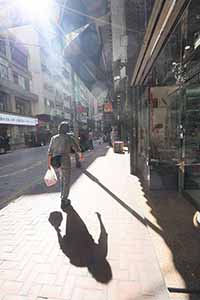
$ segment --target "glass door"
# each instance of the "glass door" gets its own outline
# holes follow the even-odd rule
[[[200,84],[191,87],[187,87],[185,92],[186,96],[185,117],[185,167],[184,188],[187,190],[200,190]]]

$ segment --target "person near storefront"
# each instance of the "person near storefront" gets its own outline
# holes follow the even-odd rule
[[[112,147],[114,147],[114,142],[117,141],[118,137],[118,133],[116,128],[114,127],[113,127],[110,134],[110,138]]]
[[[90,129],[89,134],[89,150],[94,150],[93,141],[93,133]]]
[[[58,134],[53,136],[51,139],[48,150],[48,168],[51,169],[51,167],[58,169],[60,173],[61,187],[61,207],[62,209],[69,205],[70,201],[68,197],[70,190],[71,165],[71,157],[70,159],[71,147],[81,158],[81,150],[76,139],[72,138],[69,132],[70,128],[68,122],[61,122],[58,128]]]

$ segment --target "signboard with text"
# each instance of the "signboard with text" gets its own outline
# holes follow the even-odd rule
[[[27,117],[15,115],[0,113],[0,124],[16,125],[27,126],[36,126],[38,124],[38,120],[37,118]]]
[[[113,110],[112,104],[110,101],[109,103],[105,103],[104,106],[104,112],[112,112]]]

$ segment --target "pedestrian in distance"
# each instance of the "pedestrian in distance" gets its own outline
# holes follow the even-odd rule
[[[76,139],[72,137],[69,133],[70,128],[68,122],[61,122],[58,128],[58,134],[53,136],[51,139],[48,150],[48,169],[54,168],[59,170],[61,183],[61,208],[63,209],[71,203],[68,197],[70,190],[71,165],[71,157],[70,159],[71,147],[81,159],[81,150],[78,143]]]
[[[93,133],[90,129],[89,134],[89,148],[90,150],[94,150],[93,141]]]
[[[118,133],[116,128],[114,126],[111,131],[110,136],[111,146],[114,147],[114,142],[117,141],[118,137]]]

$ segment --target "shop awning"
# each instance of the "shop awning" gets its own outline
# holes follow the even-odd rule
[[[60,0],[59,2],[61,7],[60,14],[60,22],[61,26],[66,33],[72,32],[78,29],[79,28],[91,23],[94,22],[95,18],[99,18],[106,15],[108,12],[108,1],[106,0]]]
[[[178,1],[171,0],[167,1],[159,0],[155,0],[155,2],[151,16],[148,25],[141,50],[138,58],[136,66],[134,70],[131,85],[138,85],[143,84],[161,50],[164,46],[170,33],[172,32],[188,4],[189,4],[190,0],[176,0]]]
[[[98,24],[98,19],[107,14],[107,0],[77,0],[73,1],[69,0],[65,6],[61,20],[61,25],[64,32],[69,33],[68,35],[75,36],[65,49],[65,56],[67,60],[72,66],[72,68],[93,94],[98,98],[101,93],[107,94],[109,84],[110,84],[108,77],[108,71],[106,59],[104,53],[105,50],[103,38],[104,38],[103,30],[105,30],[105,26],[110,26],[105,24],[101,27],[102,23]]]
[[[86,29],[71,42],[65,51],[65,56],[68,61],[72,66],[74,70],[79,76],[81,79],[91,91],[98,85],[100,86],[98,87],[106,89],[106,76],[102,60],[102,45],[100,40],[98,36],[97,30],[95,24],[90,24]]]

